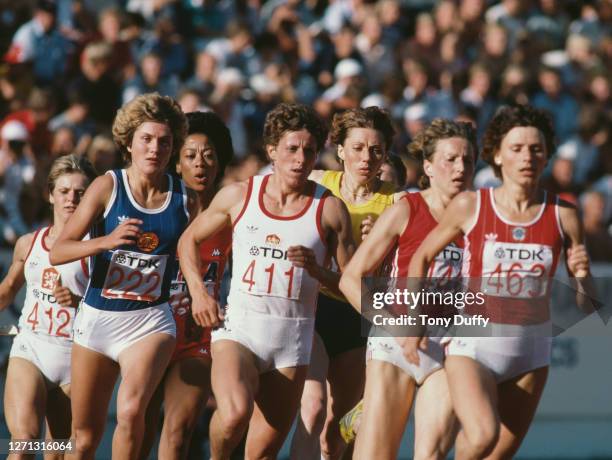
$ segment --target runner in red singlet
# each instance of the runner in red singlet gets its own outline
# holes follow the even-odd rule
[[[443,369],[443,350],[439,340],[433,339],[428,353],[420,352],[421,365],[410,364],[403,355],[401,345],[381,327],[373,327],[368,340],[366,382],[362,417],[356,441],[354,459],[396,459],[412,404],[417,385],[420,385],[416,405],[416,434],[415,459],[444,458],[451,446],[455,434],[450,397]],[[412,255],[424,238],[436,225],[446,207],[453,197],[471,185],[477,151],[475,132],[470,124],[437,119],[420,132],[408,148],[409,152],[421,161],[424,173],[420,181],[421,192],[408,194],[383,213],[346,268],[341,279],[341,289],[355,308],[361,310],[361,278],[373,274],[389,253],[393,255],[390,277],[406,277]],[[458,278],[461,268],[462,242],[458,239],[446,246],[435,259],[430,276],[440,278]]]
[[[465,316],[481,313],[489,317],[492,323],[493,337],[454,337],[448,346],[445,364],[453,405],[461,426],[456,445],[456,459],[512,458],[518,450],[534,416],[547,378],[551,344],[548,302],[547,298],[559,255],[564,249],[568,271],[584,289],[589,283],[589,261],[583,242],[583,230],[575,207],[549,195],[538,187],[539,179],[549,157],[554,152],[553,129],[549,117],[543,112],[527,106],[501,108],[487,127],[483,141],[483,157],[494,169],[503,182],[499,188],[459,194],[449,205],[440,223],[428,236],[413,256],[409,271],[410,277],[422,277],[437,252],[464,232],[465,238],[463,274],[472,288],[485,296],[484,309],[466,309]],[[423,346],[419,338],[410,338],[404,345],[404,350],[410,362],[419,362],[418,345]]]

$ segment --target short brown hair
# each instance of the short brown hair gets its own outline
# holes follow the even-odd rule
[[[136,97],[119,109],[113,123],[112,130],[114,141],[118,146],[125,162],[130,162],[131,156],[127,149],[131,145],[134,133],[139,126],[146,122],[156,122],[168,125],[172,133],[173,145],[172,157],[175,157],[183,143],[187,130],[187,120],[180,107],[174,99],[168,96],[162,96],[158,93],[148,93]]]
[[[547,112],[528,105],[518,105],[514,106],[503,106],[496,113],[488,125],[485,131],[482,142],[482,157],[493,169],[497,177],[501,177],[501,169],[499,165],[495,164],[494,158],[496,153],[500,148],[504,138],[509,131],[516,127],[535,127],[543,134],[545,142],[546,152],[548,159],[554,153],[555,147],[555,136],[551,118]]]
[[[421,130],[407,147],[408,154],[417,160],[420,166],[419,178],[418,183],[420,189],[427,189],[430,185],[429,177],[423,173],[423,164],[425,160],[432,161],[439,140],[447,139],[455,137],[466,139],[471,147],[474,155],[474,160],[476,160],[478,155],[478,149],[475,130],[471,123],[455,121],[441,118],[435,118],[431,123]]]
[[[385,143],[385,148],[388,150],[391,146],[395,130],[392,125],[389,115],[387,111],[375,106],[363,108],[350,109],[334,115],[330,132],[330,139],[333,144],[339,145],[343,145],[350,129],[355,128],[370,128],[379,131],[383,136]]]
[[[324,123],[312,108],[303,104],[291,103],[280,103],[267,114],[264,127],[263,137],[264,145],[277,146],[284,133],[305,129],[311,133],[315,138],[318,152],[324,146],[327,136],[327,128]]]

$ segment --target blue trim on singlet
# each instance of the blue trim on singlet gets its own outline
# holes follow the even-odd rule
[[[118,249],[146,254],[161,255],[167,255],[167,264],[161,283],[161,296],[152,302],[135,300],[119,299],[109,299],[102,296],[102,291],[112,255],[114,251],[104,251],[92,257],[90,269],[91,276],[84,300],[87,305],[101,310],[112,311],[132,311],[151,307],[162,304],[168,301],[171,278],[176,269],[176,251],[178,240],[188,223],[188,218],[185,207],[185,190],[180,179],[171,175],[167,175],[170,181],[169,192],[171,196],[169,202],[165,201],[163,206],[159,210],[143,209],[130,199],[122,170],[115,170],[108,172],[114,175],[116,193],[107,207],[106,215],[93,225],[91,229],[91,239],[110,234],[124,218],[136,218],[142,220],[141,231],[155,233],[159,239],[159,245],[153,250],[149,252],[144,252],[135,244],[122,246]]]

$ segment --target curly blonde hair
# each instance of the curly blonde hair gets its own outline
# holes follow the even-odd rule
[[[136,97],[119,109],[113,123],[112,130],[113,137],[121,152],[123,159],[128,164],[131,160],[131,155],[128,149],[132,142],[133,136],[138,127],[146,122],[156,122],[168,125],[172,134],[173,143],[172,158],[176,156],[182,145],[187,132],[187,120],[180,107],[174,99],[168,96],[162,96],[158,93],[148,93]]]
[[[455,137],[466,139],[471,147],[474,155],[474,160],[476,160],[478,155],[478,149],[475,130],[471,124],[467,122],[459,122],[440,118],[436,118],[416,135],[414,139],[407,147],[408,154],[419,162],[420,168],[418,184],[420,189],[427,189],[430,185],[429,177],[423,172],[423,164],[425,160],[432,161],[439,140],[447,139]]]

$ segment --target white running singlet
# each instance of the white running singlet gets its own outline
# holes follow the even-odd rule
[[[83,297],[88,280],[87,266],[82,259],[67,264],[52,266],[49,260],[49,250],[44,242],[51,228],[45,227],[35,233],[31,249],[25,261],[25,266],[24,270],[27,288],[26,295],[19,323],[19,331],[26,331],[35,334],[38,338],[47,342],[59,344],[70,344],[73,336],[73,323],[76,311],[76,304],[73,308],[60,306],[52,294],[59,282],[77,296]]]
[[[295,267],[287,258],[287,248],[299,245],[313,249],[318,264],[323,265],[327,250],[321,225],[321,218],[324,200],[327,190],[318,184],[310,183],[314,190],[311,198],[302,211],[292,216],[276,216],[264,208],[263,195],[270,176],[254,176],[250,181],[244,208],[234,224],[232,245],[233,261],[232,282],[228,302],[228,309],[245,309],[261,313],[290,318],[314,318],[319,282],[308,274],[303,268]]]

